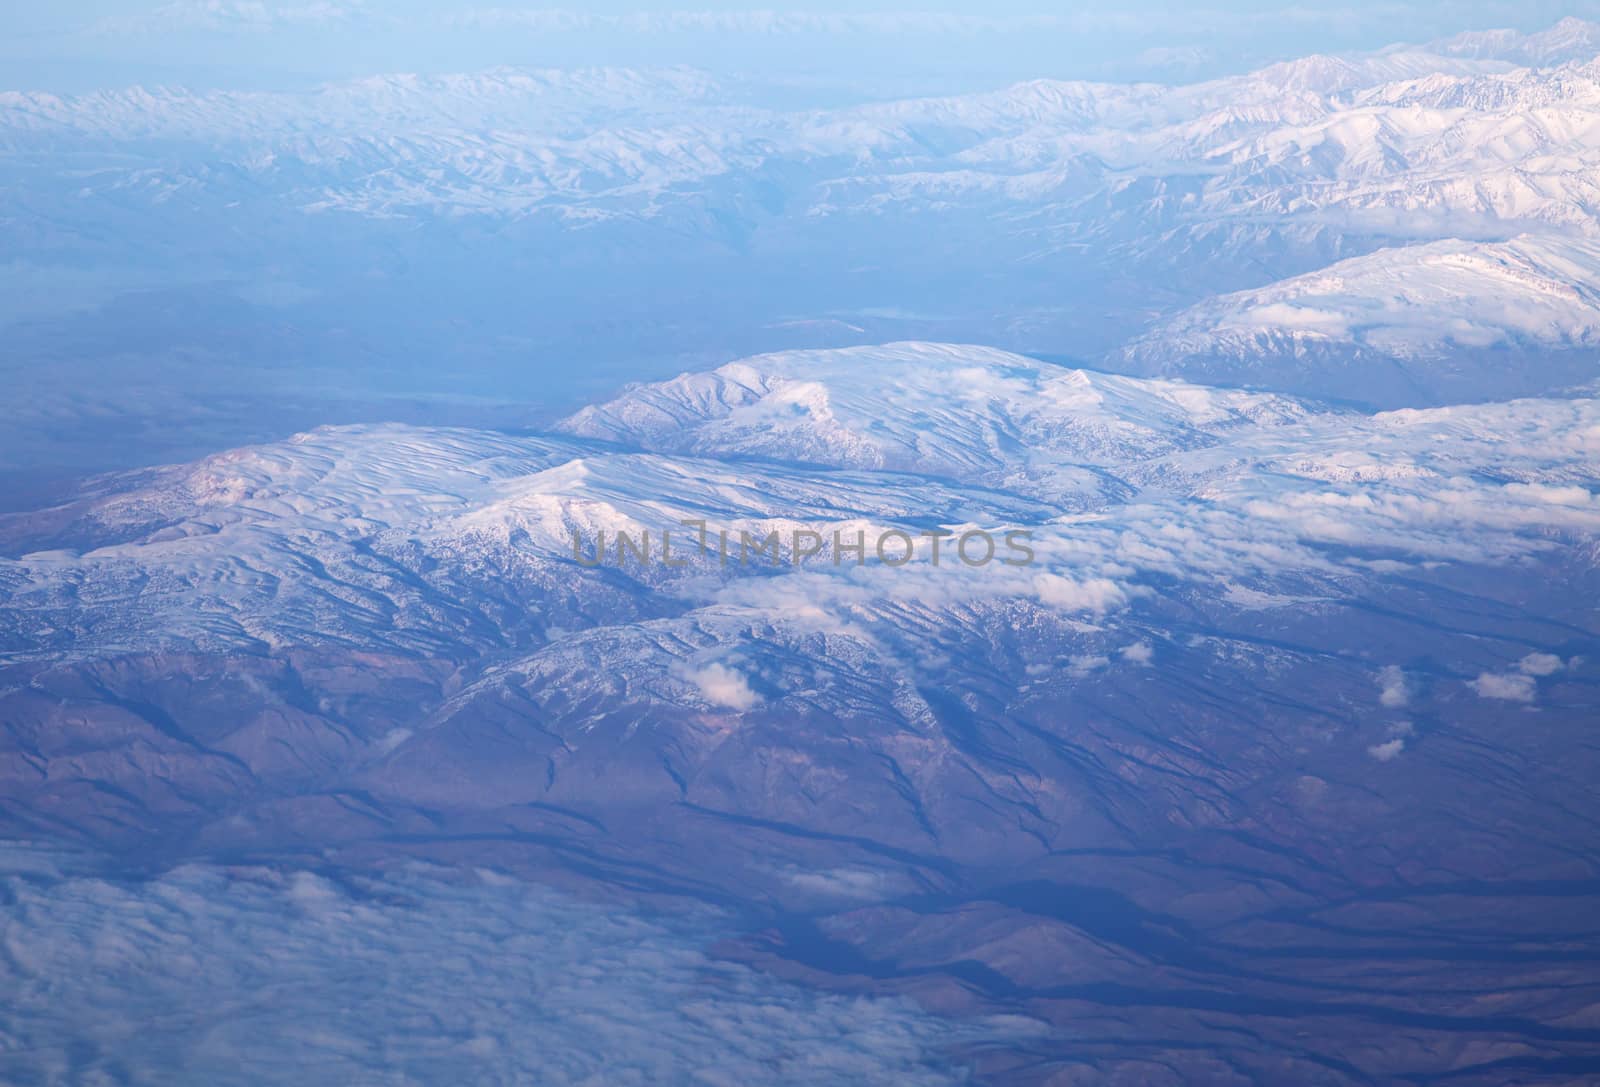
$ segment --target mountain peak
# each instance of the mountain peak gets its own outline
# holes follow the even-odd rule
[[[608,403],[586,408],[557,426],[566,433],[646,449],[686,454],[787,460],[839,468],[901,471],[990,486],[1009,486],[1041,499],[1077,504],[1086,499],[1086,466],[1123,465],[1181,449],[1212,444],[1224,430],[1300,420],[1311,409],[1289,398],[1074,370],[991,347],[904,341],[880,346],[770,354],[632,389]]]
[[[1574,16],[1566,16],[1545,30],[1525,35],[1509,28],[1467,32],[1431,43],[1427,48],[1440,55],[1488,60],[1502,60],[1530,66],[1547,66],[1573,60],[1590,59],[1600,52],[1600,24]]]

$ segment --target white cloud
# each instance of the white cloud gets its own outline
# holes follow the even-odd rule
[[[1378,672],[1379,700],[1381,705],[1391,708],[1403,707],[1408,704],[1410,697],[1409,687],[1404,672],[1396,665],[1387,665]]]
[[[704,698],[713,705],[738,711],[748,710],[759,704],[763,700],[750,686],[746,677],[732,668],[719,662],[713,662],[703,666],[686,670],[682,674],[684,679],[693,685]]]
[[[784,874],[785,881],[791,886],[804,891],[826,897],[865,901],[880,899],[900,889],[903,881],[882,872],[858,868],[842,867],[817,871],[796,870]]]
[[[1381,762],[1388,762],[1395,758],[1402,753],[1405,747],[1405,739],[1397,737],[1385,742],[1368,747],[1368,755]]]
[[[1484,672],[1469,684],[1481,698],[1526,702],[1534,701],[1536,688],[1535,680],[1531,676],[1520,674],[1499,674]]]
[[[1543,653],[1533,653],[1523,657],[1518,666],[1521,672],[1529,676],[1549,676],[1562,669],[1563,661],[1559,656]]]
[[[412,730],[401,727],[396,727],[388,731],[376,744],[377,750],[381,752],[389,752],[399,747],[413,735]]]
[[[35,858],[4,864],[13,874],[0,879],[0,1060],[0,1082],[235,1083],[244,1067],[255,1084],[400,1082],[815,1084],[902,1083],[932,1087],[963,1080],[942,1048],[1017,1032],[1019,1024],[951,1022],[929,1015],[906,1001],[818,994],[712,958],[700,950],[725,933],[721,917],[708,911],[647,918],[486,873],[478,880],[417,869],[337,883],[308,873],[186,867],[144,884],[67,875]]]
[[[1128,645],[1120,650],[1121,658],[1130,663],[1140,665],[1147,665],[1151,663],[1154,655],[1153,649],[1148,642],[1139,642]]]
[[[1576,485],[1557,485],[1538,483],[1511,482],[1504,485],[1504,492],[1541,503],[1579,507],[1584,507],[1594,504],[1594,496],[1587,488]]]
[[[1113,581],[1103,578],[1092,578],[1080,582],[1060,574],[1039,574],[1032,583],[1041,602],[1051,607],[1069,611],[1088,611],[1100,614],[1125,606],[1127,600],[1127,593]]]
[[[1109,665],[1110,659],[1103,655],[1079,655],[1071,658],[1068,673],[1074,678],[1083,678]]]

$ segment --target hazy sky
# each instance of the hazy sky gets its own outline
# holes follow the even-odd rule
[[[1461,30],[1502,26],[1538,30],[1565,15],[1596,16],[1600,2],[1492,1],[1420,5],[1362,1],[1332,6],[1231,0],[1195,6],[1138,1],[1055,6],[1031,0],[843,4],[816,0],[794,8],[711,0],[591,3],[566,8],[504,0],[449,5],[435,0],[72,0],[46,5],[6,0],[0,7],[0,55],[6,88],[69,91],[137,83],[179,83],[194,87],[286,87],[375,72],[468,70],[497,65],[682,64],[784,84],[868,94],[961,90],[1038,76],[1180,80],[1208,76],[1310,51],[1376,47],[1399,40],[1418,41]]]

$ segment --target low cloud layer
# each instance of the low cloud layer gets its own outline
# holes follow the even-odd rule
[[[961,1081],[939,1050],[985,1028],[941,1021],[903,1002],[815,994],[706,957],[709,917],[654,919],[588,904],[498,876],[409,871],[384,880],[337,884],[315,874],[190,867],[142,885],[60,874],[48,861],[12,855],[0,880],[0,993],[0,1082],[214,1083],[248,1081],[258,1084],[411,1082],[501,1084],[947,1084]]]

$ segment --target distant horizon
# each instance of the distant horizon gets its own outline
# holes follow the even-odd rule
[[[5,63],[4,91],[75,94],[135,87],[179,87],[193,91],[297,91],[374,75],[474,73],[500,68],[687,67],[763,88],[776,104],[826,104],[990,90],[1035,78],[1180,84],[1233,75],[1309,54],[1371,51],[1473,32],[1546,30],[1564,18],[1600,18],[1600,3],[1487,3],[1429,8],[1370,3],[1330,10],[1294,9],[1264,19],[1261,3],[1231,4],[1201,11],[1164,12],[1161,5],[1062,13],[1037,4],[1013,4],[976,16],[932,9],[829,10],[827,5],[757,11],[726,5],[578,11],[545,6],[486,5],[461,10],[429,2],[374,4],[353,0],[265,3],[254,0],[182,0],[161,4],[79,2],[0,14],[0,63]]]

